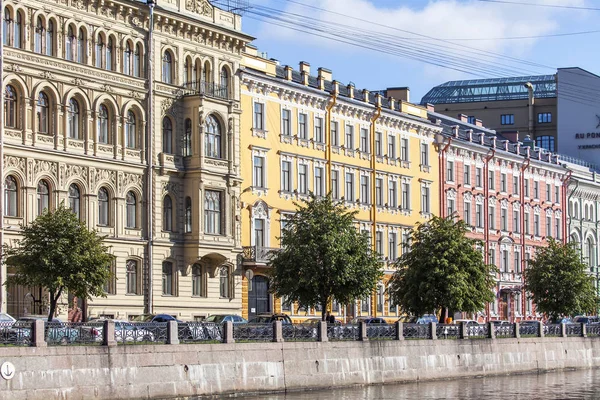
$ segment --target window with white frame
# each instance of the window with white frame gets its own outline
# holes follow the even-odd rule
[[[463,176],[464,185],[471,185],[471,167],[469,164],[465,164],[463,168],[463,170],[464,178]]]
[[[539,199],[539,183],[538,181],[534,181],[533,184],[534,199]]]
[[[494,230],[495,228],[495,207],[493,206],[488,206],[488,229]]]
[[[253,127],[254,129],[259,130],[264,130],[265,128],[265,106],[264,104],[259,102],[255,102],[254,104]]]
[[[388,256],[389,260],[393,262],[397,259],[397,249],[398,245],[397,240],[397,236],[396,232],[389,232],[388,235]]]
[[[307,122],[307,114],[303,113],[299,113],[298,116],[298,137],[305,140],[308,139]]]
[[[515,249],[514,254],[514,271],[515,273],[520,274],[521,272],[521,254],[519,249]]]
[[[291,136],[291,111],[288,109],[282,109],[282,135],[287,136]]]
[[[524,230],[525,234],[530,234],[530,213],[526,211],[524,214]]]
[[[507,191],[507,174],[505,173],[501,173],[501,189],[500,187],[501,192],[506,193]]]
[[[410,139],[402,137],[404,138],[401,138],[401,160],[404,161],[409,161],[409,140]]]
[[[397,196],[398,198],[397,189],[397,183],[395,179],[390,179],[388,182],[388,203],[389,207],[393,208],[397,208],[398,207]]]
[[[455,204],[455,200],[453,199],[447,199],[447,215],[450,216],[454,213],[456,209]]]
[[[339,171],[337,170],[332,170],[331,173],[331,194],[333,199],[338,199],[340,198],[339,185]]]
[[[489,264],[494,265],[496,265],[496,250],[493,248],[492,247],[489,251]]]
[[[205,233],[218,235],[223,234],[222,229],[222,192],[213,190],[205,190],[204,205]]]
[[[529,179],[525,178],[524,179],[524,197],[528,198],[530,194],[529,191]]]
[[[314,123],[315,124],[314,129],[314,138],[315,142],[320,143],[324,143],[323,128],[323,118],[321,117],[316,117]]]
[[[561,223],[561,219],[557,216],[555,219],[555,228],[554,230],[555,234],[555,238],[559,240],[562,239]]]
[[[298,166],[298,192],[301,194],[307,194],[308,192],[308,165],[301,163]]]
[[[551,185],[548,183],[546,183],[546,201],[550,202],[552,201],[551,194]]]
[[[484,224],[483,215],[483,205],[481,204],[476,204],[476,227],[479,228],[483,228]]]
[[[401,194],[402,198],[402,202],[401,206],[403,210],[410,210],[411,208],[410,193],[410,182],[406,181],[403,181],[401,185],[402,192]]]
[[[361,128],[360,131],[360,151],[365,153],[369,153],[369,133],[367,128]]]
[[[421,143],[421,166],[429,166],[429,147],[427,143]]]
[[[421,187],[421,212],[424,214],[428,214],[431,212],[430,201],[430,188],[428,184],[423,184]]]
[[[281,168],[281,191],[286,192],[292,192],[292,161],[282,161]]]
[[[447,172],[446,181],[449,182],[454,182],[454,161],[448,160],[447,163]]]
[[[552,238],[552,217],[548,215],[547,217],[546,215],[546,236],[550,238],[551,236]]]
[[[380,132],[376,132],[375,135],[375,155],[378,156],[382,156],[382,133]]]
[[[501,211],[501,230],[507,232],[508,230],[508,211],[506,208],[502,208]]]
[[[345,176],[345,200],[348,201],[354,201],[355,194],[354,189],[354,173],[350,172],[347,172]]]
[[[520,180],[519,176],[513,176],[513,194],[515,195],[519,195],[520,191]]]
[[[476,167],[475,184],[475,185],[477,188],[481,188],[482,187],[483,179],[483,171],[481,167]]]
[[[396,157],[396,136],[393,134],[389,134],[388,137],[388,152],[387,156],[391,159],[395,159]]]
[[[520,211],[516,210],[513,210],[513,229],[515,233],[520,233],[520,224],[521,226],[520,219]]]
[[[345,126],[345,148],[349,150],[353,150],[354,148],[354,126],[348,124],[346,125]]]
[[[491,190],[495,190],[495,173],[493,170],[489,170],[491,171],[488,171],[488,189]]]
[[[320,167],[315,167],[314,174],[314,192],[316,196],[323,196],[324,194],[325,189],[324,184],[324,168]]]
[[[410,250],[411,243],[410,242],[410,232],[408,229],[404,229],[402,233],[402,253],[405,254],[409,252]]]
[[[376,178],[375,183],[375,189],[376,205],[379,206],[383,206],[383,179],[379,178]]]
[[[555,186],[555,203],[560,204],[560,188],[559,186]]]
[[[379,231],[376,232],[375,243],[375,249],[377,253],[379,256],[383,256],[383,232]]]
[[[534,235],[536,236],[540,236],[540,216],[536,214],[534,216]]]
[[[507,249],[502,250],[501,268],[502,272],[508,272],[509,270],[509,253]]]
[[[331,135],[331,145],[334,146],[338,146],[340,145],[339,138],[339,123],[336,121],[331,121],[331,127],[330,125]]]
[[[255,155],[253,158],[253,186],[257,188],[266,188],[266,183],[265,158],[261,156]]]
[[[364,204],[368,204],[369,202],[369,177],[365,175],[361,175],[360,178],[360,202]]]
[[[471,218],[471,202],[466,200],[464,201],[463,214],[463,219],[465,223],[467,226],[471,226],[472,225]]]

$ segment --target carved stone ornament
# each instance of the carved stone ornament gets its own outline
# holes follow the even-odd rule
[[[252,214],[253,218],[258,219],[267,219],[268,217],[268,207],[264,201],[258,201],[252,208]]]
[[[165,182],[163,185],[163,193],[171,193],[177,195],[178,195],[179,191],[179,184],[178,184],[174,182]]]
[[[25,159],[20,157],[10,156],[5,156],[4,159],[4,163],[6,168],[14,168],[20,171],[24,171],[25,167]]]
[[[73,82],[76,86],[82,86],[84,85],[84,81],[80,78],[75,78],[74,77]]]
[[[212,7],[207,0],[186,0],[186,9],[188,10],[204,16],[212,16]]]
[[[53,176],[57,176],[57,164],[53,162],[42,160],[36,160],[34,161],[33,170],[34,176],[37,176],[42,173],[48,173],[52,175]]]

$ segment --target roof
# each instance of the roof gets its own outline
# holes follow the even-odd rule
[[[472,80],[450,81],[437,86],[430,90],[421,100],[421,104],[440,104],[474,102],[512,100],[528,99],[528,91],[524,84],[531,83],[534,89],[534,94],[536,98],[552,98],[557,97],[556,92],[556,80],[555,75],[540,75],[538,76],[529,76]]]

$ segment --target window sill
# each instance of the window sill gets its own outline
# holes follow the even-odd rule
[[[266,139],[268,132],[267,130],[255,128],[252,128],[252,136],[264,139]]]
[[[422,172],[429,173],[431,168],[431,166],[429,165],[425,165],[421,164],[420,167],[420,171]]]
[[[141,294],[131,293],[126,293],[125,296],[132,296],[130,297],[137,296],[142,296]]]

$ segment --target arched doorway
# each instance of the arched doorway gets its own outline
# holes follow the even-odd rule
[[[249,291],[248,302],[248,316],[251,318],[258,314],[271,312],[271,304],[269,290],[269,279],[263,276],[255,275],[252,280],[251,290]]]

